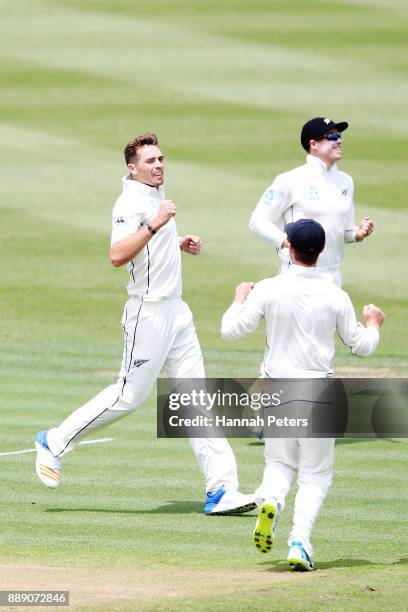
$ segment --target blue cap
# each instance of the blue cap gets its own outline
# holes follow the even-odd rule
[[[287,238],[293,248],[303,254],[317,254],[321,253],[325,245],[325,232],[322,226],[317,222],[311,219],[301,219],[295,222],[287,224],[284,229],[287,235]]]

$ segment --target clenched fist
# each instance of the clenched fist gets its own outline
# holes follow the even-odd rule
[[[180,249],[183,251],[192,255],[199,255],[201,248],[201,240],[199,236],[191,235],[186,235],[180,239]]]
[[[379,308],[373,304],[363,306],[363,319],[366,326],[374,326],[379,329],[382,325],[384,321],[385,315],[383,311]]]
[[[373,221],[369,218],[368,217],[364,217],[361,221],[355,233],[355,237],[356,241],[361,241],[365,238],[369,236],[374,230],[374,225]]]
[[[158,214],[152,219],[151,219],[150,223],[154,230],[156,231],[165,225],[170,219],[176,215],[177,209],[175,203],[171,200],[163,200],[160,204]]]
[[[236,287],[235,292],[235,302],[240,303],[244,303],[247,297],[253,288],[255,283],[251,282],[244,282],[242,283]]]

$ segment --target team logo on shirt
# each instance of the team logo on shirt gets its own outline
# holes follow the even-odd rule
[[[148,359],[135,359],[133,363],[133,366],[138,368],[149,361],[151,361]]]
[[[342,192],[342,196],[345,198],[347,197],[348,193],[348,189],[344,189]]]
[[[126,221],[124,217],[115,217],[113,220],[113,221],[115,225],[119,225],[125,223],[126,223]]]
[[[309,200],[316,201],[320,199],[320,195],[317,189],[312,185],[313,186],[310,186],[308,195],[309,199]]]
[[[269,206],[271,205],[274,198],[274,191],[272,188],[268,188],[270,189],[267,189],[265,193],[264,192],[263,200],[266,205]]]

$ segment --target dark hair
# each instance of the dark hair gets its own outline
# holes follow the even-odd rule
[[[301,252],[297,250],[293,247],[294,249],[296,260],[302,263],[302,264],[311,266],[311,265],[315,264],[320,254],[321,253],[308,253],[306,254]]]
[[[137,155],[138,149],[146,145],[158,145],[158,140],[157,136],[153,133],[148,132],[137,137],[128,143],[124,149],[124,153],[126,164],[130,163]]]

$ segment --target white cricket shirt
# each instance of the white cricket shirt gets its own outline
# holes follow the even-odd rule
[[[234,303],[223,315],[221,330],[222,336],[227,339],[237,339],[255,330],[263,317],[266,322],[266,347],[260,373],[260,377],[284,378],[296,377],[303,378],[332,376],[335,350],[334,336],[336,329],[340,337],[353,353],[360,356],[370,355],[375,349],[379,340],[379,331],[373,326],[365,327],[357,321],[353,306],[347,293],[323,277],[317,268],[292,265],[285,273],[257,283],[243,304]]]
[[[317,262],[318,268],[325,271],[338,271],[344,255],[344,242],[355,242],[354,207],[353,199],[354,185],[351,177],[338,169],[335,163],[329,170],[323,161],[316,157],[308,154],[306,164],[277,176],[271,186],[266,189],[251,216],[249,225],[250,229],[279,248],[286,236],[283,230],[285,224],[304,218],[314,219],[322,225],[326,234],[326,245]],[[281,272],[289,267],[289,257],[281,265]]]
[[[153,237],[137,256],[128,263],[129,281],[126,292],[131,296],[136,296],[146,301],[158,301],[164,299],[174,299],[180,297],[182,293],[181,262],[180,245],[174,218],[171,218]],[[142,225],[146,225],[157,214],[161,201],[165,199],[163,187],[155,188],[131,179],[128,175],[122,179],[123,191],[114,205],[112,216],[112,227],[111,244],[117,242],[138,231]]]

